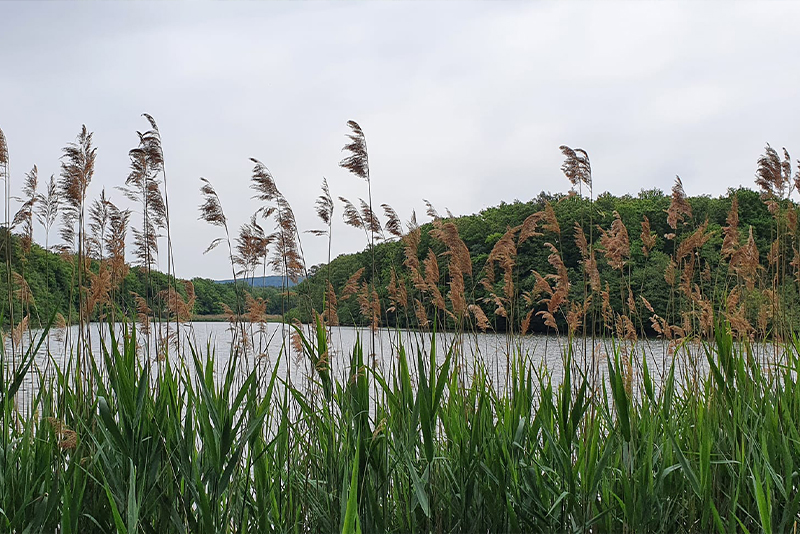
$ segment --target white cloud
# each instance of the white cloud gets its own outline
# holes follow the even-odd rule
[[[414,208],[422,216],[426,197],[441,211],[469,213],[503,201],[528,200],[541,190],[564,191],[568,185],[560,173],[560,143],[588,149],[595,172],[596,192],[633,193],[644,187],[669,188],[675,174],[681,174],[689,194],[722,194],[728,186],[751,185],[756,159],[766,142],[800,151],[798,43],[794,25],[800,6],[790,3],[509,3],[140,3],[0,3],[0,17],[7,21],[0,37],[0,58],[5,66],[0,81],[0,124],[9,140],[15,189],[34,162],[43,176],[58,171],[59,152],[85,122],[94,132],[99,152],[93,195],[120,185],[127,175],[127,152],[136,142],[135,130],[147,126],[139,113],[155,115],[164,136],[176,261],[180,276],[228,277],[229,269],[221,249],[201,256],[216,231],[197,220],[199,176],[210,178],[218,190],[235,231],[257,206],[249,191],[250,156],[264,160],[294,207],[301,229],[318,228],[312,207],[323,175],[328,177],[333,196],[366,197],[366,185],[338,168],[348,119],[358,120],[366,131],[372,163],[374,204],[388,202],[406,219]],[[364,234],[338,223],[334,230],[334,252],[363,248]],[[309,264],[324,261],[327,251],[321,239],[303,235]]]

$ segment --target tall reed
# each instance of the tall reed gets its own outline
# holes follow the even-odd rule
[[[85,315],[85,284],[87,277],[85,219],[87,189],[93,177],[97,150],[92,145],[93,134],[83,125],[75,143],[69,143],[63,150],[60,183],[60,196],[63,201],[61,237],[75,255],[74,264],[77,283],[76,289],[79,319],[78,338],[75,355],[75,368],[79,378],[89,370],[84,367],[89,364],[84,356],[87,351],[85,330],[88,326],[88,319]]]
[[[7,532],[331,532],[793,532],[800,517],[797,487],[800,345],[786,308],[800,263],[783,257],[796,243],[797,207],[789,197],[785,160],[767,151],[759,168],[774,231],[767,255],[759,252],[752,228],[741,228],[739,198],[733,194],[724,228],[700,219],[677,178],[670,200],[633,221],[622,207],[604,211],[602,195],[595,199],[587,152],[563,146],[563,171],[578,194],[542,201],[491,239],[482,258],[472,252],[463,219],[441,215],[426,201],[431,223],[419,226],[413,214],[406,233],[395,210],[383,203],[386,225],[374,213],[365,137],[354,121],[342,166],[368,182],[369,201],[345,202],[345,221],[364,230],[369,252],[356,272],[336,273],[329,257],[320,307],[309,297],[309,325],[287,325],[295,346],[283,341],[273,367],[248,365],[245,321],[262,322],[264,302],[239,298],[234,312],[234,344],[225,355],[193,340],[158,362],[138,354],[138,342],[153,315],[153,291],[136,299],[141,321],[114,325],[95,351],[80,337],[77,355],[45,374],[34,369],[47,333],[29,334],[28,348],[10,356],[0,351],[0,525]],[[65,151],[60,185],[76,276],[79,332],[110,303],[125,271],[125,232],[130,216],[104,196],[86,207],[95,154],[86,128]],[[261,264],[283,274],[284,312],[288,311],[287,280],[308,276],[294,212],[265,165],[253,159],[252,184],[260,209],[234,238],[214,186],[203,178],[201,219],[225,231],[208,249],[226,241],[234,282],[252,277]],[[143,209],[143,227],[135,233],[135,256],[148,270],[157,252],[157,231],[167,212],[156,183],[164,162],[158,130],[154,127],[131,153],[135,178],[128,185]],[[533,328],[549,330],[548,342],[560,343],[560,375],[523,350],[523,337]],[[340,317],[336,306],[348,306],[370,330],[370,348],[359,335],[352,347],[336,347],[333,332]],[[170,286],[159,296],[177,322],[190,319],[195,289]],[[471,353],[464,335],[468,330],[506,332],[500,354]],[[653,280],[636,280],[634,267],[656,269],[670,290],[664,301],[651,303],[645,294]],[[32,293],[18,272],[16,295],[9,284],[9,315],[22,302],[22,331],[31,317]],[[326,181],[316,206],[331,247],[333,203]],[[663,340],[663,360],[643,349],[642,336],[650,331]],[[537,253],[545,267],[527,274],[521,257]],[[290,357],[305,363],[303,379],[292,378]],[[558,219],[565,209],[581,210],[571,226]],[[16,396],[28,379],[39,387],[23,400]],[[53,221],[57,207],[48,200],[40,221]],[[386,347],[377,345],[383,325],[393,329]],[[27,235],[34,202],[19,220]],[[417,327],[423,334],[392,327],[390,320]],[[443,329],[456,330],[451,338],[436,335]],[[277,376],[282,361],[288,374]],[[84,229],[87,208],[90,234]]]

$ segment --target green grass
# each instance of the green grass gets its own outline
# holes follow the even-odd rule
[[[179,359],[148,363],[136,355],[135,336],[113,335],[84,376],[67,369],[48,378],[23,407],[13,402],[25,372],[31,372],[32,349],[12,366],[5,356],[1,394],[0,531],[9,532],[630,532],[793,532],[800,515],[800,435],[799,340],[784,345],[785,361],[767,370],[755,364],[747,345],[735,345],[724,325],[718,326],[715,340],[704,345],[710,371],[699,383],[687,383],[675,377],[675,365],[659,388],[642,359],[634,392],[627,390],[618,350],[607,359],[607,380],[593,383],[566,352],[564,381],[557,386],[523,354],[510,354],[510,377],[502,392],[492,386],[480,361],[466,381],[455,348],[432,345],[426,354],[406,342],[386,375],[367,366],[361,343],[357,343],[339,377],[326,366],[327,336],[320,322],[312,338],[304,338],[304,350],[315,370],[310,387],[290,387],[276,372],[257,369],[245,374],[238,354],[222,366],[210,349],[192,348]]]

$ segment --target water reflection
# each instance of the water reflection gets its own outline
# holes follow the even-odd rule
[[[426,363],[435,342],[437,363],[442,364],[448,350],[454,350],[454,366],[468,382],[478,368],[484,369],[490,382],[500,392],[506,387],[509,376],[510,355],[524,355],[537,373],[549,375],[555,385],[563,378],[565,354],[571,349],[574,367],[594,379],[601,379],[605,374],[607,355],[613,355],[616,348],[625,362],[630,362],[631,375],[634,380],[641,375],[642,365],[645,357],[656,387],[663,381],[672,362],[676,360],[679,380],[692,380],[705,374],[707,367],[704,349],[697,343],[676,347],[663,340],[644,340],[616,347],[611,339],[574,339],[571,348],[566,337],[551,335],[512,336],[505,334],[483,333],[454,334],[382,329],[374,333],[368,328],[334,327],[329,332],[329,360],[333,374],[343,381],[347,380],[349,357],[357,341],[361,341],[364,351],[365,362],[389,376],[394,368],[400,345],[405,348],[413,372],[416,367],[417,351],[423,353]],[[139,334],[139,358],[155,361],[166,356],[174,365],[186,365],[191,373],[193,366],[190,347],[194,347],[202,363],[213,353],[217,377],[224,371],[234,345],[242,349],[237,368],[242,376],[257,367],[260,376],[268,377],[276,366],[279,377],[299,388],[309,387],[313,374],[309,360],[291,346],[291,326],[278,323],[246,324],[236,331],[226,322],[196,322],[180,325],[176,335],[176,324],[151,325],[152,332],[146,338]],[[23,390],[34,393],[41,378],[52,374],[56,366],[63,370],[74,364],[74,348],[79,339],[78,326],[52,330],[36,352],[32,372],[28,373]],[[92,323],[85,337],[98,365],[102,366],[102,345],[110,343],[108,324]],[[20,359],[20,354],[38,341],[42,332],[34,330],[26,334],[16,348],[14,357],[5,357],[6,366],[14,366]],[[776,352],[774,345],[755,345],[754,357],[770,361]],[[6,355],[11,356],[11,339],[5,339]],[[117,323],[114,330],[119,334],[128,329]],[[166,347],[155,340],[169,337],[170,342]]]

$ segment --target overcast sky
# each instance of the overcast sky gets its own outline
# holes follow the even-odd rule
[[[202,253],[220,230],[198,220],[200,176],[215,184],[234,232],[258,206],[249,189],[252,156],[265,162],[293,207],[301,230],[320,227],[312,208],[324,175],[334,195],[356,199],[367,195],[366,184],[339,168],[349,118],[360,123],[368,138],[374,204],[390,203],[405,221],[414,208],[424,221],[424,197],[441,210],[465,215],[504,201],[529,200],[542,190],[566,192],[570,186],[560,171],[560,144],[587,149],[593,164],[595,192],[636,193],[643,188],[669,189],[679,173],[689,194],[723,195],[729,186],[752,186],[755,163],[766,142],[800,156],[800,3],[464,2],[284,3],[0,2],[0,7],[0,123],[9,143],[13,193],[18,194],[24,173],[37,163],[42,181],[59,170],[60,150],[76,136],[83,123],[93,132],[99,158],[89,197],[95,198],[104,186],[119,205],[129,205],[115,189],[128,176],[128,150],[137,145],[136,131],[148,128],[140,113],[154,115],[163,136],[177,273],[180,277],[231,277],[224,248]],[[341,223],[339,201],[332,240],[335,254],[363,249],[364,234]],[[303,247],[308,265],[327,261],[326,239],[303,234]]]

